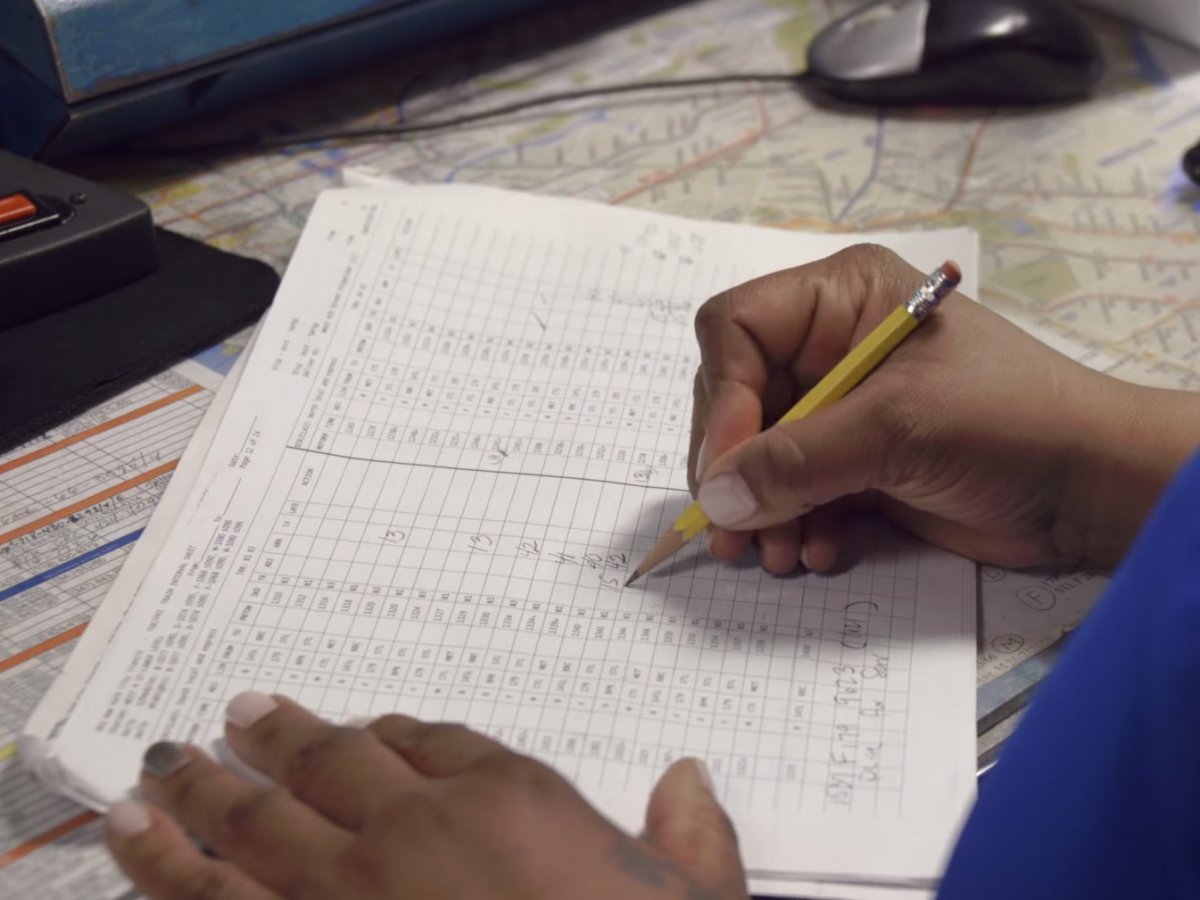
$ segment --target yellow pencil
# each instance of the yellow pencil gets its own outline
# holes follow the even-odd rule
[[[930,275],[914,292],[910,298],[893,312],[858,344],[814,387],[778,421],[795,421],[826,407],[840,399],[862,380],[953,291],[961,279],[961,271],[955,263],[947,261]],[[675,521],[670,531],[663,535],[635,570],[624,586],[629,587],[640,577],[670,557],[704,530],[710,523],[698,502],[692,502]]]

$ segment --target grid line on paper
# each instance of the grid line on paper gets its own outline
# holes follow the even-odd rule
[[[208,689],[195,691],[185,709],[185,721],[189,722],[189,739],[194,739],[211,720],[216,710],[216,702],[222,693],[229,694],[228,686],[236,681],[230,674],[231,666],[237,663],[215,653],[204,667],[203,681]],[[236,632],[242,625],[224,628],[224,646],[241,653],[246,651]],[[199,621],[197,630],[202,633],[213,613],[214,605],[209,603]],[[343,303],[337,315],[336,324],[341,326],[351,304]],[[354,264],[355,275],[360,279],[366,258],[360,257]],[[220,573],[216,591],[228,581],[230,566]],[[273,468],[272,478],[279,478],[283,459],[277,460]],[[261,513],[268,497],[264,492],[256,509],[255,518]],[[255,565],[261,565],[265,554],[261,549],[250,555],[255,556]],[[252,585],[248,581],[244,586],[241,599],[244,604]],[[254,679],[257,669],[243,680],[243,684],[258,683]],[[380,233],[377,229],[368,239],[368,250]],[[298,468],[291,478],[293,490],[299,473]],[[310,402],[316,381],[307,394]],[[210,538],[209,547],[215,547],[217,541]],[[320,469],[324,471],[324,461],[320,461]],[[394,243],[394,230],[390,235]],[[181,692],[177,685],[173,690]],[[178,685],[180,677],[174,679]]]
[[[215,654],[206,661],[202,658],[198,666],[202,673],[198,680],[207,687],[207,692],[202,688],[195,689],[185,681],[196,674],[177,669],[167,676],[164,692],[175,696],[182,711],[186,740],[197,740],[217,715],[222,692],[228,694],[229,677],[222,673],[213,678],[213,669],[221,670],[228,661]],[[198,610],[185,609],[177,615],[177,623],[194,616],[194,621],[188,621],[189,630],[202,635],[209,627],[217,604],[208,601],[220,593],[229,580],[231,566],[218,566],[213,573],[215,577],[201,594],[205,599]],[[215,557],[228,559],[228,555],[238,540],[237,534],[230,535],[231,522],[227,519],[213,528],[206,545]],[[263,493],[255,507],[254,518],[261,516],[268,495]],[[277,459],[272,467],[271,480],[281,476],[281,460]],[[336,317],[338,326],[343,322],[349,304],[343,304]],[[359,258],[353,266],[355,275],[361,275],[363,260]],[[369,236],[368,245],[373,244],[380,233],[378,229]],[[161,721],[156,727],[162,734],[165,723]],[[261,563],[263,556],[258,552],[256,564]],[[226,625],[224,637],[229,638],[229,629]],[[226,538],[222,547],[221,538]]]
[[[500,303],[489,303],[485,323],[485,331],[491,331],[494,314],[499,307],[507,309],[500,321],[500,331],[506,332],[510,323],[511,307],[506,308]],[[500,262],[501,270],[507,270],[515,241],[509,243]],[[439,523],[445,514],[446,503],[449,498],[449,491],[442,498],[438,508],[437,518]],[[470,498],[479,477],[479,472],[473,472],[470,476],[471,480],[467,489],[467,497]],[[520,264],[523,272],[533,254],[534,248],[532,244],[526,251],[524,261]],[[495,365],[494,359],[488,366],[488,371],[485,380],[489,377],[494,369]],[[477,540],[472,546],[472,552],[484,552],[474,549],[481,545]],[[442,709],[435,713],[436,718],[443,718],[444,704]],[[490,492],[488,499],[484,501],[484,510],[486,511],[490,496]],[[490,250],[483,255],[485,259],[490,258]],[[458,665],[455,669],[457,674]]]
[[[549,322],[540,317],[544,315],[550,320],[552,305],[545,302],[545,293],[540,289],[536,295],[535,305],[530,309],[528,314],[542,330],[544,340],[551,327],[556,327],[552,318]],[[562,738],[559,729],[547,729],[546,708],[550,701],[547,695],[542,704],[536,704],[532,715],[535,734],[539,732],[551,735],[548,740],[555,741]],[[553,296],[557,296],[562,286],[561,279],[570,255],[569,251],[564,251],[557,254],[561,259],[558,276],[553,285],[547,284],[545,288],[553,291]],[[486,718],[487,727],[492,733],[503,734],[504,723],[496,721],[497,705],[490,710]],[[503,573],[504,590],[507,594],[515,565],[509,564],[507,572]],[[549,245],[542,257],[542,267],[543,279],[552,255]],[[515,428],[515,420],[509,427],[509,440],[506,444],[506,449],[512,448],[512,438]],[[556,673],[560,670],[557,652],[549,664]],[[510,677],[511,668],[506,666],[502,678]],[[557,491],[551,505],[551,509],[557,505]],[[494,561],[496,547],[489,551]],[[544,384],[549,394],[548,378]],[[542,306],[549,306],[549,309],[539,311]],[[493,490],[499,480],[495,479],[493,483]],[[538,743],[538,738],[534,737],[534,742]]]
[[[671,303],[715,289],[731,273],[637,247],[591,251],[551,238],[535,241],[428,213],[410,238],[371,249],[348,293],[359,301],[358,316],[341,324],[348,350],[313,418],[316,437],[281,451],[275,498],[252,525],[257,548],[246,565],[238,612],[226,625],[203,677],[205,697],[248,684],[286,691],[333,718],[398,710],[426,717],[459,719],[561,767],[581,784],[641,791],[666,763],[687,752],[707,759],[721,784],[762,804],[783,786],[788,807],[893,816],[903,787],[895,771],[850,789],[846,803],[831,801],[831,738],[844,712],[832,670],[866,658],[844,646],[850,581],[774,580],[752,567],[721,568],[704,561],[650,579],[644,590],[620,590],[634,553],[654,542],[669,513],[684,504],[687,426],[676,418],[686,408],[695,353]],[[908,677],[890,646],[912,622],[877,582],[865,588],[879,615],[866,634],[893,663],[888,678]],[[903,743],[905,721],[899,709],[872,723],[872,740]],[[605,282],[604,298],[583,287]]]
[[[361,281],[355,286],[353,292],[361,305],[356,329],[360,334],[363,330],[363,325],[370,315],[374,298],[387,271],[387,251],[383,259],[379,261],[368,284]],[[347,475],[352,465],[346,464],[338,475],[330,498],[336,499]],[[349,379],[343,381],[342,388],[347,389],[357,385],[362,377],[361,369],[351,373],[348,366],[347,372],[353,383],[348,383]],[[324,625],[316,637],[317,647],[328,646],[330,639],[328,628]],[[308,558],[322,564],[322,575],[327,574],[334,561],[331,557],[325,558],[317,556]],[[261,659],[267,657],[264,651],[256,668],[251,677],[256,683],[261,681],[262,671]],[[330,391],[325,400],[325,409],[327,412],[331,403],[337,403],[338,391]],[[337,539],[341,540],[349,519],[340,522]],[[390,244],[394,247],[396,232],[399,228],[398,222],[392,231]],[[323,706],[328,687],[327,686],[318,704]],[[277,627],[272,629],[271,634],[272,640],[278,631]],[[255,624],[265,611],[260,609]],[[350,363],[354,357],[349,357],[345,363]],[[284,550],[290,549],[291,540]],[[260,631],[258,636],[265,637],[264,633]],[[345,390],[343,396],[351,391]],[[435,227],[434,234],[438,233]]]

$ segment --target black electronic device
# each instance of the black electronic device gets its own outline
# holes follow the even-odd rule
[[[807,81],[808,88],[842,101],[880,105],[1027,105],[1079,100],[1091,94],[1103,70],[1100,47],[1081,15],[1058,0],[876,0],[829,24],[809,45]]]
[[[269,305],[279,282],[270,266],[237,256],[155,227],[149,209],[139,201],[91,181],[0,151],[0,453],[47,430],[188,356],[205,349],[257,320]]]
[[[61,171],[0,150],[0,330],[11,327],[108,293],[149,275],[159,267],[154,225],[149,209],[136,199]]]

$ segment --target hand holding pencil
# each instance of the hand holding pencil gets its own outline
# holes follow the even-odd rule
[[[911,295],[849,351],[846,356],[780,418],[776,424],[798,421],[837,402],[876,368],[957,286],[961,279],[961,271],[955,262],[947,261],[914,290]],[[688,506],[636,569],[626,586],[671,556],[706,529],[712,523],[704,507],[716,508],[733,519],[740,519],[755,511],[756,501],[736,475],[726,473],[707,483],[708,500],[703,487],[697,500]]]
[[[688,482],[708,519],[707,551],[723,561],[741,557],[752,545],[767,572],[785,574],[800,566],[826,572],[843,556],[854,516],[864,510],[880,513],[931,542],[992,564],[1024,566],[1092,554],[1092,548],[1065,542],[1063,536],[1086,531],[1088,512],[1067,495],[1082,422],[1062,420],[1060,409],[1104,409],[1114,382],[1058,354],[978,303],[953,297],[842,399],[802,415],[783,417],[845,358],[908,299],[927,277],[884,248],[860,245],[814,263],[752,281],[707,301],[696,320],[702,362],[696,380]],[[1097,429],[1112,427],[1098,414]]]

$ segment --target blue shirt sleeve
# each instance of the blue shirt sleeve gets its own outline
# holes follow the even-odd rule
[[[1073,637],[989,776],[984,779],[977,802],[955,848],[939,893],[940,900],[1077,900],[1200,898],[1200,456],[1182,471],[1157,507],[1105,594]]]

